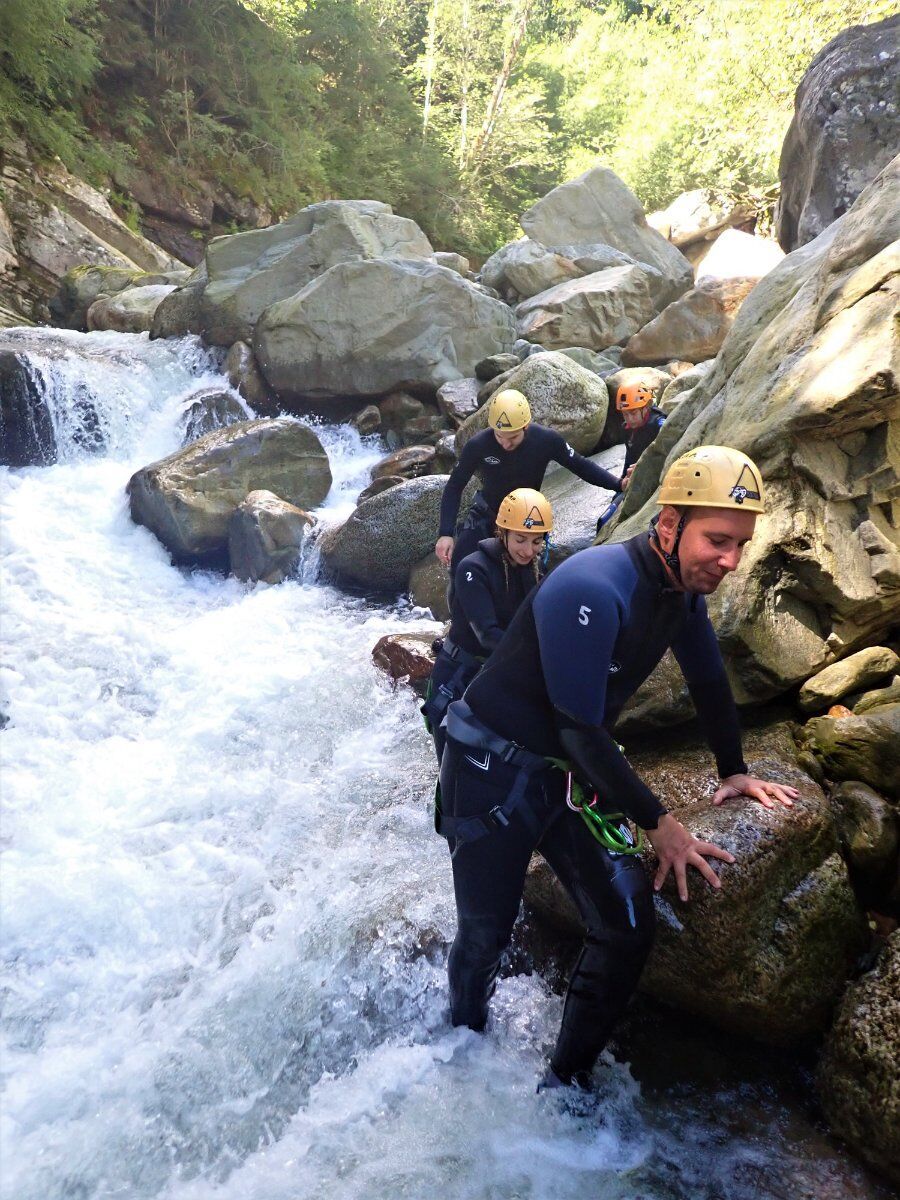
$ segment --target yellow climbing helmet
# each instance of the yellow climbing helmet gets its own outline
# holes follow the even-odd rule
[[[708,445],[698,447],[677,459],[665,474],[657,501],[659,505],[671,505],[676,507],[701,506],[763,513],[765,509],[765,497],[761,473],[756,465],[746,454],[729,447]]]
[[[550,503],[539,491],[528,488],[516,488],[501,501],[496,518],[496,525],[500,528],[511,531],[532,534],[549,534],[553,528],[553,515]]]
[[[498,391],[490,402],[488,410],[488,425],[499,433],[513,433],[524,429],[531,422],[531,412],[527,399],[522,392],[512,388]]]

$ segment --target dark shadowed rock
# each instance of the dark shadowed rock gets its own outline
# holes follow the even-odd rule
[[[0,464],[13,467],[51,464],[57,460],[57,443],[52,421],[42,390],[23,356],[8,350],[0,350]]]
[[[900,14],[879,22],[846,29],[821,50],[807,69],[795,96],[795,113],[783,145],[779,167],[781,194],[778,212],[778,239],[786,252],[807,244],[847,211],[864,189],[900,150],[900,121],[896,86],[900,65]]]
[[[818,1074],[817,1089],[824,1113],[832,1129],[868,1162],[900,1185],[900,930],[889,937],[874,968],[848,988],[825,1047]]]
[[[248,419],[248,414],[238,400],[232,394],[211,388],[200,391],[187,399],[182,414],[184,430],[182,445],[186,446],[209,433]]]

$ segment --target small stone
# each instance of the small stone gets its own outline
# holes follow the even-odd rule
[[[435,637],[430,634],[404,634],[386,635],[377,642],[372,653],[374,662],[395,681],[406,681],[413,685],[424,685],[429,677],[433,668],[435,655],[432,646]]]
[[[378,432],[382,425],[382,415],[380,409],[375,405],[368,405],[359,412],[353,419],[353,423],[359,432],[363,436]]]
[[[802,711],[813,712],[827,708],[830,703],[839,700],[850,692],[857,691],[890,675],[900,669],[900,657],[887,646],[869,647],[832,664],[807,680],[800,690],[798,701]]]

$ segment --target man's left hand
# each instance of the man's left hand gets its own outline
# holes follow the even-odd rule
[[[757,800],[766,808],[775,809],[776,801],[789,809],[799,794],[797,788],[768,782],[745,774],[736,774],[722,780],[719,787],[713,797],[713,805],[720,805],[726,800],[745,795]]]

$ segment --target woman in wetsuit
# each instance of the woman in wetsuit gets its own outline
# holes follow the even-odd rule
[[[546,549],[553,522],[551,505],[539,491],[519,487],[501,500],[496,519],[495,536],[481,539],[476,550],[465,557],[456,568],[451,604],[450,628],[443,640],[435,662],[422,712],[434,740],[439,763],[445,742],[441,722],[450,702],[460,697],[485,660],[496,647],[519,606],[542,575]]]

